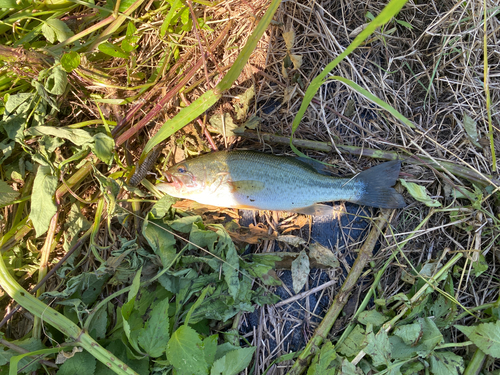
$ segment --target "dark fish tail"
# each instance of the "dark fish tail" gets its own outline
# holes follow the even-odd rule
[[[383,163],[362,172],[356,177],[356,181],[361,182],[364,187],[361,197],[356,203],[369,206],[383,208],[402,208],[406,206],[406,204],[401,194],[400,194],[393,188],[399,175],[401,165],[401,161],[396,160]]]

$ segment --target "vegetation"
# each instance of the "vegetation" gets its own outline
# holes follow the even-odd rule
[[[162,1],[0,0],[0,306],[4,312],[0,326],[0,372],[66,374],[231,374],[244,373],[337,374],[500,374],[500,302],[498,277],[500,224],[497,164],[499,89],[498,83],[500,7],[492,1],[452,2],[311,2],[171,0]],[[318,219],[289,213],[256,212],[245,226],[237,212],[177,201],[154,188],[166,166],[201,152],[242,147],[315,158],[343,174],[359,172],[375,159],[403,159],[401,186],[409,206],[401,210],[360,210],[354,215],[341,204],[336,206],[344,237],[328,248],[312,241],[310,233]],[[282,269],[291,270],[293,285],[285,299],[278,291]],[[309,297],[316,293],[329,298],[327,312],[310,305]],[[298,333],[306,338],[301,348],[290,352],[287,340]],[[318,273],[328,276],[331,281],[313,288],[308,282]],[[356,240],[353,227],[360,219],[368,226]],[[251,313],[260,315],[258,329],[248,329]],[[296,302],[305,313],[302,318],[288,312]]]

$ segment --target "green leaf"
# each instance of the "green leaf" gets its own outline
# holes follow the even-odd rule
[[[105,54],[112,56],[112,57],[123,58],[127,59],[128,58],[128,54],[124,52],[121,48],[114,45],[108,42],[104,42],[104,43],[99,44],[98,49]]]
[[[204,349],[203,350],[205,354],[205,360],[210,368],[213,364],[215,360],[215,356],[217,351],[217,348],[218,334],[214,334],[204,339],[203,342]]]
[[[44,135],[48,135],[61,138],[66,139],[78,146],[81,146],[85,144],[91,143],[94,141],[94,137],[86,131],[81,129],[72,129],[59,127],[43,126],[37,126],[29,128],[25,131],[25,135],[37,136]]]
[[[256,348],[254,347],[250,347],[248,348],[243,348],[229,352],[215,362],[211,370],[210,375],[235,375],[242,371],[246,369],[252,359],[254,353]]]
[[[5,182],[1,180],[0,181],[0,206],[4,206],[9,204],[13,201],[19,196],[19,192],[15,191],[12,187]]]
[[[395,328],[394,334],[402,339],[406,345],[411,346],[415,346],[420,338],[422,334],[422,327],[418,322],[413,324],[409,324],[399,327]]]
[[[319,375],[328,374],[331,369],[331,364],[337,357],[334,347],[330,340],[326,342],[326,343],[322,345],[320,352],[319,352],[311,365],[308,370],[307,375]]]
[[[62,95],[65,91],[68,82],[67,77],[67,73],[60,65],[56,65],[52,70],[50,75],[47,79],[44,86],[47,91],[48,92],[54,95]]]
[[[371,324],[375,326],[380,326],[384,324],[389,318],[375,310],[371,310],[369,311],[365,311],[359,314],[358,319],[358,321],[366,326],[367,324]]]
[[[42,32],[46,38],[50,43],[54,43],[56,39],[60,42],[62,42],[74,35],[70,28],[62,21],[58,19],[50,19],[46,21],[42,27]]]
[[[477,277],[488,270],[488,263],[485,258],[483,254],[479,254],[478,260],[472,263],[472,264],[474,271],[474,276]]]
[[[44,347],[40,339],[29,338],[25,340],[19,340],[11,341],[11,343],[20,347],[30,352],[38,351],[44,348]],[[42,366],[37,362],[33,362],[31,358],[27,357],[23,357],[17,364],[17,369],[23,368],[23,373],[29,373],[35,371]],[[7,350],[3,350],[3,348],[0,348],[0,365],[12,362],[13,357],[20,355],[18,352],[11,349]]]
[[[164,20],[161,26],[160,31],[160,37],[164,37],[166,33],[167,32],[171,22],[176,13],[178,13],[182,6],[183,5],[181,0],[174,0],[172,3],[171,7]]]
[[[141,375],[150,375],[149,368],[149,360],[147,357],[140,359],[129,359],[133,356],[129,356],[130,350],[123,344],[121,340],[115,340],[105,347],[110,352],[115,356],[124,362],[129,366],[128,373],[132,369],[137,373]],[[95,372],[96,375],[116,375],[116,373],[107,367],[105,363],[98,361]]]
[[[463,358],[450,352],[434,352],[430,358],[430,365],[431,373],[435,375],[460,375],[464,373],[464,363]]]
[[[463,117],[463,125],[469,139],[474,146],[478,148],[482,148],[478,141],[479,139],[476,121],[473,120],[469,115],[465,113]]]
[[[400,180],[402,185],[405,187],[413,198],[429,207],[440,207],[441,203],[438,201],[431,198],[428,194],[425,187],[412,182],[408,182],[404,180]]]
[[[218,248],[223,246],[226,250],[226,254],[225,261],[222,267],[224,275],[225,280],[228,286],[230,295],[237,301],[240,290],[239,273],[239,258],[234,244],[228,234],[222,229],[220,229],[216,232],[219,236]]]
[[[168,343],[167,350],[167,357],[174,367],[179,371],[183,373],[196,374],[208,374],[208,368],[202,348],[203,348],[203,344],[198,335],[190,326],[182,325],[173,333],[171,338]]]
[[[96,359],[88,352],[84,351],[84,352],[75,353],[71,358],[66,359],[64,363],[60,366],[57,372],[58,375],[72,375],[76,374],[81,375],[93,375],[96,368]]]
[[[145,218],[143,225],[143,234],[146,239],[153,250],[160,258],[163,266],[167,268],[176,257],[176,251],[175,246],[176,242],[175,237],[171,234],[167,225],[160,220],[156,220]]]
[[[53,200],[53,196],[56,190],[58,181],[57,177],[52,175],[50,167],[46,166],[39,166],[34,182],[32,192],[31,207],[30,218],[35,229],[37,238],[46,232],[52,218],[57,211],[57,207]]]
[[[169,304],[168,299],[165,299],[154,305],[150,314],[150,318],[146,323],[144,329],[140,331],[138,341],[139,345],[143,348],[150,357],[156,358],[161,356],[166,351],[169,338],[169,323],[168,314]]]
[[[114,139],[103,133],[98,133],[94,135],[95,143],[92,149],[93,151],[100,160],[109,165],[113,161],[114,151],[115,144]]]
[[[413,30],[413,26],[409,23],[405,21],[401,20],[396,20],[398,19],[394,20],[399,24],[411,30]]]
[[[362,370],[354,365],[350,361],[345,358],[344,358],[342,362],[342,368],[340,373],[343,375],[362,375],[364,374]]]
[[[299,293],[306,283],[309,275],[310,270],[309,263],[309,259],[305,251],[303,249],[299,255],[292,263],[291,268],[293,283],[293,288],[295,293]]]
[[[346,339],[337,347],[337,351],[347,357],[352,357],[358,354],[361,349],[364,340],[366,335],[364,329],[360,325],[356,325],[354,329],[350,333]]]
[[[61,58],[61,64],[64,70],[69,73],[73,71],[75,69],[80,65],[81,59],[80,54],[74,51],[70,51],[70,52],[64,54]]]
[[[434,321],[428,318],[420,319],[414,324],[420,324],[422,332],[420,338],[412,345],[407,345],[400,337],[395,335],[390,337],[389,339],[391,346],[392,357],[395,359],[406,359],[418,355],[422,357],[425,357],[434,350],[435,347],[443,341],[443,336],[435,324]],[[409,343],[411,340],[411,336],[406,336]]]
[[[369,331],[364,341],[365,345],[364,351],[371,356],[374,366],[378,366],[385,365],[389,366],[391,357],[390,345],[387,333],[384,329],[380,329],[376,336],[371,330],[371,325],[369,325],[367,329]]]
[[[475,345],[485,353],[495,358],[500,358],[500,321],[497,320],[495,323],[485,323],[470,327],[468,326],[455,325],[455,327],[465,334]]]

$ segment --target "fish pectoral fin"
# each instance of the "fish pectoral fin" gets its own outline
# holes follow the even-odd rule
[[[330,215],[333,213],[333,207],[328,205],[322,204],[313,204],[313,205],[305,207],[294,209],[293,212],[295,212],[307,215],[315,215],[319,216]]]
[[[241,180],[239,181],[232,181],[228,182],[231,186],[233,190],[233,192],[237,192],[241,194],[253,194],[262,191],[265,187],[265,183],[255,180]]]

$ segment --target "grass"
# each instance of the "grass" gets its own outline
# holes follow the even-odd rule
[[[13,373],[109,373],[305,373],[373,373],[492,374],[500,372],[500,354],[493,343],[499,332],[498,244],[500,232],[496,154],[498,147],[498,29],[500,9],[493,1],[451,2],[376,2],[208,2],[204,1],[36,2],[7,2],[0,11],[0,250],[0,305],[2,309],[0,370]],[[317,220],[286,213],[256,212],[248,228],[238,222],[238,214],[230,210],[216,210],[163,197],[154,186],[162,169],[187,157],[218,149],[248,148],[290,155],[290,147],[298,154],[321,161],[340,174],[354,173],[374,164],[373,160],[403,158],[404,195],[409,205],[403,210],[344,214],[342,240],[328,245],[346,272],[318,263],[299,298],[291,291],[278,303],[280,267],[288,269],[292,260],[313,252],[309,234]],[[313,306],[310,297],[319,294],[330,302],[324,312]],[[301,351],[290,353],[291,337],[303,336]],[[363,236],[355,240],[356,223],[363,218],[368,224]],[[254,330],[245,329],[255,309],[260,321]],[[325,273],[330,280],[323,287],[308,284]],[[67,359],[57,364],[56,355]],[[298,305],[301,314],[291,312]]]

